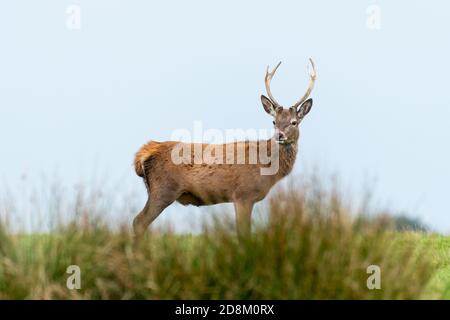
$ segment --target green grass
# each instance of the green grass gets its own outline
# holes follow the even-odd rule
[[[98,221],[94,222],[84,219],[60,226],[45,234],[17,234],[4,226],[0,228],[0,298],[5,299],[430,299],[450,298],[450,238],[422,232],[399,232],[386,225],[386,218],[356,219],[338,194],[316,187],[301,187],[284,189],[273,196],[267,209],[268,222],[255,225],[252,235],[237,240],[232,222],[220,219],[206,228],[203,233],[194,236],[154,231],[148,233],[141,243],[135,244],[128,226],[116,230]],[[78,265],[81,269],[81,290],[69,290],[66,286],[67,275],[66,270],[69,265]],[[369,265],[378,265],[381,269],[381,290],[369,290],[366,285],[368,275],[366,270]]]
[[[410,241],[418,247],[422,247],[427,250],[432,261],[437,267],[429,284],[427,290],[422,297],[425,299],[450,299],[450,237],[439,235],[427,235],[410,233],[400,236],[406,239],[406,241]]]
[[[149,234],[139,248],[133,246],[129,232],[115,233],[103,227],[86,232],[72,226],[54,235],[10,236],[7,243],[3,242],[0,269],[0,297],[4,299],[229,299],[425,299],[449,298],[450,271],[449,258],[450,239],[441,236],[410,233],[397,233],[378,231],[368,235],[348,230],[339,230],[332,226],[306,226],[301,237],[292,233],[291,224],[277,222],[269,229],[258,230],[249,238],[240,243],[233,234],[221,228],[214,228],[214,233],[196,236],[183,236],[171,234]],[[73,264],[79,265],[82,271],[82,289],[77,292],[66,289],[66,267]],[[366,267],[371,264],[379,264],[382,272],[382,289],[371,291],[366,288]],[[316,228],[327,228],[327,237],[317,237]]]

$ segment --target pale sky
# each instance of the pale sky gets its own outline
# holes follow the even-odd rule
[[[15,185],[25,175],[31,184],[56,172],[69,184],[107,174],[123,188],[134,188],[144,198],[145,190],[131,167],[134,152],[147,140],[169,140],[174,130],[182,128],[192,129],[194,121],[201,120],[205,128],[227,129],[234,128],[271,129],[271,119],[264,113],[259,97],[264,91],[265,66],[284,61],[272,83],[272,91],[281,103],[290,104],[302,95],[307,85],[307,58],[314,57],[318,71],[313,110],[303,122],[299,160],[295,168],[296,173],[315,166],[327,171],[338,173],[344,182],[358,190],[368,179],[375,182],[375,196],[395,211],[405,211],[443,232],[450,232],[449,171],[450,109],[449,81],[450,69],[450,4],[443,1],[308,1],[210,1],[115,1],[111,0],[81,1],[29,1],[17,0],[0,2],[0,154],[1,158],[0,177],[10,185]],[[197,209],[176,206],[167,211],[163,220],[184,227],[192,220]],[[76,4],[81,10],[80,30],[68,28],[66,8]],[[380,21],[368,26],[368,8],[375,5],[380,9]]]

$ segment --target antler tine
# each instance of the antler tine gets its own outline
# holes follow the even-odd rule
[[[273,103],[275,105],[279,107],[280,105],[273,96],[271,92],[270,85],[272,79],[279,66],[281,65],[281,60],[273,70],[272,72],[269,72],[269,66],[267,67],[265,79],[265,83],[266,91],[270,99]]]
[[[309,60],[312,66],[312,70],[310,73],[310,80],[306,92],[302,98],[297,102],[295,103],[293,107],[297,109],[309,96],[311,93],[314,87],[315,81],[317,77],[317,73],[315,67],[315,65],[312,59],[310,57]]]

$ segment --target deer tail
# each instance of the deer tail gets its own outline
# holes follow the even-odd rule
[[[145,163],[156,151],[157,153],[158,146],[160,143],[152,141],[143,146],[140,150],[136,153],[134,161],[134,165],[136,173],[139,177],[145,178],[146,174],[145,169]]]

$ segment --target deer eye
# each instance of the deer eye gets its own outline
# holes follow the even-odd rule
[[[277,122],[273,121],[273,125],[276,125],[276,123]]]
[[[291,123],[293,126],[296,126],[298,122],[296,120],[292,120]]]

